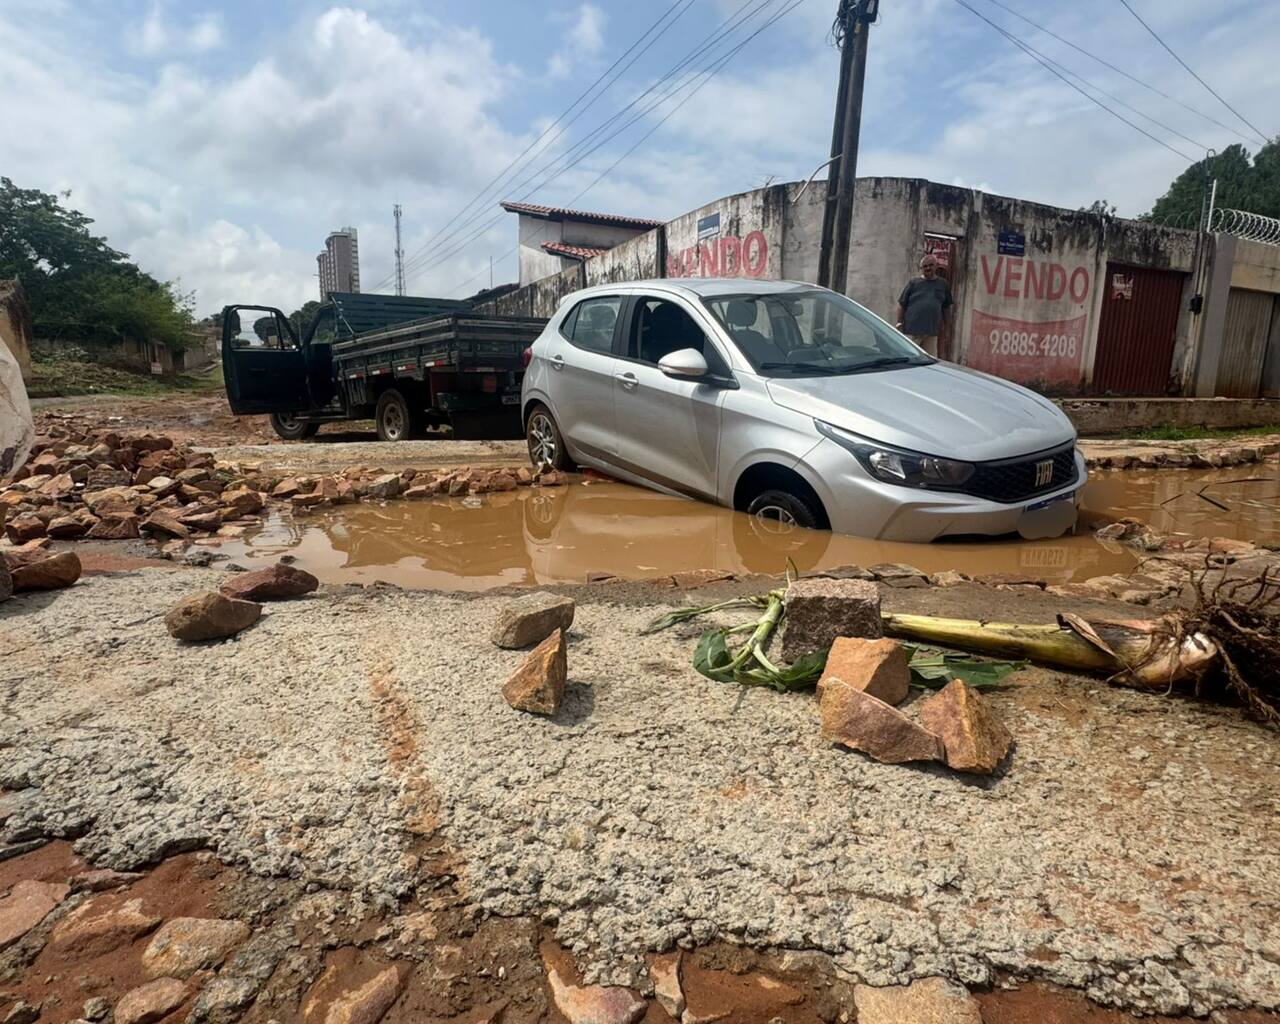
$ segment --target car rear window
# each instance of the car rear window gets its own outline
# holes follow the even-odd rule
[[[615,329],[623,300],[619,295],[586,299],[578,304],[565,319],[560,330],[575,346],[585,350],[608,354],[612,352]]]

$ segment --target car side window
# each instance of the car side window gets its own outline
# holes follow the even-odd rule
[[[622,298],[617,296],[586,299],[571,312],[562,329],[573,345],[585,350],[605,354],[612,353],[615,328],[622,304]]]
[[[730,371],[722,356],[688,312],[678,304],[669,300],[650,297],[641,297],[637,299],[626,349],[627,358],[656,366],[664,356],[683,349],[693,349],[704,355],[711,375],[728,376]]]

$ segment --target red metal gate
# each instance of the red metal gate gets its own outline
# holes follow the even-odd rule
[[[1140,268],[1108,263],[1092,384],[1093,392],[1110,394],[1156,396],[1166,394],[1172,371],[1172,358],[1185,278],[1183,273]]]

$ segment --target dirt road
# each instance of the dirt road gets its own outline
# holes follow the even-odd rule
[[[693,629],[641,638],[640,625],[679,597],[638,583],[563,589],[581,602],[570,645],[569,699],[554,722],[520,715],[504,704],[498,689],[520,655],[495,649],[485,635],[504,595],[471,597],[377,587],[326,588],[312,599],[273,605],[258,625],[229,642],[185,647],[165,635],[159,618],[178,597],[224,578],[216,570],[147,569],[88,578],[60,594],[20,595],[0,606],[1,786],[6,789],[4,839],[75,836],[75,851],[100,866],[130,870],[183,850],[209,848],[222,862],[388,908],[429,897],[444,871],[474,914],[538,920],[578,959],[587,981],[647,985],[646,953],[727,940],[753,948],[814,951],[841,976],[882,987],[938,974],[977,987],[1011,976],[1068,985],[1103,1003],[1178,1015],[1234,1006],[1280,1007],[1280,830],[1274,810],[1280,772],[1274,736],[1227,710],[1034,669],[993,700],[1018,740],[1004,774],[982,782],[937,769],[881,765],[819,742],[813,700],[710,683],[689,667]],[[1065,600],[1039,591],[986,590],[980,595],[989,614],[1051,618]],[[890,607],[956,614],[976,599],[959,588],[885,591]],[[422,850],[434,842],[448,847],[449,865],[432,867]]]

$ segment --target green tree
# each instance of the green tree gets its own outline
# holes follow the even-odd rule
[[[1184,227],[1196,227],[1199,222],[1207,188],[1212,181],[1217,180],[1216,205],[1221,208],[1238,209],[1280,218],[1280,142],[1274,141],[1264,145],[1253,158],[1243,145],[1237,144],[1193,164],[1173,181],[1167,191],[1156,203],[1146,218],[1161,223]]]
[[[81,339],[114,342],[129,338],[162,343],[177,350],[185,345],[192,322],[190,295],[182,295],[172,283],[162,283],[140,269],[127,255],[110,247],[104,238],[90,234],[91,219],[61,204],[70,194],[56,195],[17,187],[8,177],[0,177],[0,278],[20,278],[30,301],[38,330],[42,323],[75,326]]]

